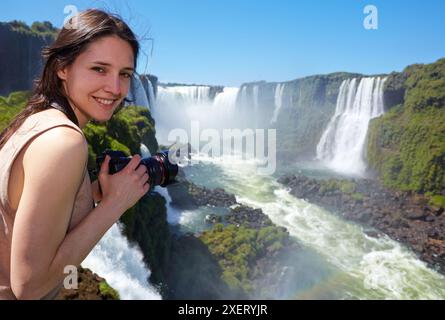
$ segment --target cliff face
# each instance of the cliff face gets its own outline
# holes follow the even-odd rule
[[[385,84],[384,93],[385,102],[388,112],[382,116],[371,121],[368,136],[367,156],[370,166],[377,171],[386,186],[401,190],[411,190],[421,192],[430,192],[445,195],[445,58],[431,64],[410,66],[400,73],[392,73]]]
[[[33,25],[35,28],[30,28],[24,24],[19,22],[13,22],[9,23],[0,23],[0,95],[6,95],[13,91],[26,90],[31,90],[33,86],[33,80],[40,76],[43,65],[43,61],[41,57],[41,51],[44,46],[48,45],[54,41],[55,29],[51,29],[51,25],[38,23]],[[39,32],[37,26],[43,26],[47,29],[43,32]]]
[[[249,119],[248,127],[265,128],[277,128],[277,146],[278,156],[288,160],[299,158],[310,158],[314,156],[316,146],[328,122],[335,110],[338,93],[342,81],[349,78],[362,77],[362,75],[349,73],[335,73],[326,75],[316,75],[281,83],[256,82],[242,85],[237,100],[237,108],[242,114],[244,119]]]

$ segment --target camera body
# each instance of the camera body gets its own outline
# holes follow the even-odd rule
[[[175,178],[178,172],[178,165],[170,162],[168,156],[168,150],[157,153],[153,157],[142,158],[138,166],[142,165],[146,166],[149,177],[148,182],[151,188],[157,185],[164,187],[175,182]],[[121,170],[130,162],[131,158],[126,156],[122,151],[108,150],[107,148],[101,155],[96,158],[97,172],[99,172],[102,163],[105,159],[106,155],[110,155],[109,170],[109,174],[115,174]]]

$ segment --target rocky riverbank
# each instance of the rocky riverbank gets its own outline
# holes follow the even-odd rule
[[[297,175],[288,175],[279,178],[278,181],[290,188],[290,192],[296,197],[314,203],[339,214],[345,218],[377,229],[379,232],[369,232],[369,235],[377,237],[383,232],[393,239],[402,242],[414,251],[420,259],[426,262],[432,267],[445,275],[445,216],[443,207],[432,205],[426,196],[414,193],[394,191],[383,187],[376,181],[367,179],[355,180],[319,180]]]
[[[195,291],[194,296],[220,299],[237,298],[276,298],[288,278],[288,273],[294,271],[287,258],[293,252],[298,252],[300,247],[289,235],[288,231],[284,228],[275,226],[266,214],[260,209],[256,209],[237,203],[235,196],[220,188],[210,189],[199,186],[186,180],[183,176],[179,175],[180,183],[169,187],[169,193],[172,199],[171,205],[188,210],[202,206],[227,208],[228,213],[222,217],[215,214],[207,215],[206,220],[209,224],[209,229],[203,233],[194,235],[188,234],[181,237],[175,241],[182,254],[181,265],[182,269],[193,269],[198,266],[201,270],[204,261],[207,268],[205,273],[194,272],[193,278],[196,283],[207,283],[205,287],[205,294]],[[183,286],[177,286],[177,290],[181,290],[184,286],[183,278],[173,277],[168,283],[181,282]],[[220,290],[224,295],[215,292],[212,288]],[[214,280],[199,281],[201,277]],[[198,256],[200,263],[196,263],[194,256]],[[196,287],[187,291],[190,299],[190,290],[196,291]],[[178,299],[178,291],[172,296]],[[185,261],[189,267],[185,266]]]

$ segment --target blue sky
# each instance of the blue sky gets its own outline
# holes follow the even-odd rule
[[[65,19],[64,6],[74,5],[80,10],[92,7],[105,8],[122,16],[139,36],[147,33],[155,41],[143,40],[141,44],[146,54],[140,56],[138,71],[157,75],[162,82],[174,82],[238,86],[242,83],[259,80],[274,81],[285,81],[309,75],[343,71],[373,74],[397,71],[412,63],[429,63],[445,56],[445,0],[309,0],[305,1],[289,0],[114,0],[107,1],[75,0],[48,0],[32,1],[17,0],[1,2],[0,21],[21,20],[29,24],[35,21],[50,21],[59,28]],[[374,4],[378,10],[378,30],[366,30],[363,26],[365,5]]]

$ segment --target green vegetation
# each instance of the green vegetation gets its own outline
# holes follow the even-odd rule
[[[45,37],[49,37],[55,39],[56,36],[59,30],[52,25],[51,22],[46,21],[42,22],[34,22],[30,27],[23,21],[14,20],[6,23],[2,22],[0,24],[8,26],[14,31],[18,33],[32,36]]]
[[[241,290],[248,294],[254,290],[252,279],[258,276],[261,272],[254,262],[260,258],[267,255],[272,255],[280,249],[288,238],[288,234],[280,228],[273,226],[266,227],[259,230],[248,228],[244,226],[237,227],[232,224],[224,228],[223,224],[216,224],[212,230],[203,233],[200,238],[206,246],[207,245],[211,253],[216,256],[223,271],[222,278],[232,290]]]
[[[340,192],[345,195],[349,196],[351,198],[356,201],[363,201],[365,197],[362,193],[356,191],[357,186],[355,182],[348,180],[329,179],[327,180],[321,181],[319,190],[320,194],[324,195],[335,192]]]
[[[110,300],[120,300],[120,297],[118,292],[114,289],[105,281],[105,280],[99,283],[99,287],[100,295],[104,297],[105,299]]]
[[[363,201],[364,199],[364,195],[361,193],[353,193],[351,196],[352,199],[356,201]]]
[[[167,221],[167,212],[165,204],[165,199],[157,193],[153,193],[145,196],[138,201],[135,206],[126,211],[119,220],[123,223],[123,231],[129,240],[138,244],[144,254],[144,261],[150,266],[151,272],[150,280],[156,283],[160,283],[165,277],[165,271],[166,263],[171,243],[170,234]]]
[[[355,193],[356,185],[353,181],[345,180],[330,179],[328,180],[322,181],[321,184],[319,191],[321,194],[325,194],[330,192],[339,191],[345,194],[351,194]]]
[[[130,106],[124,108],[115,114],[110,121],[103,123],[89,123],[83,130],[89,143],[89,169],[95,168],[95,160],[96,156],[102,153],[106,149],[110,149],[123,151],[128,155],[139,153],[140,145],[141,142],[147,146],[152,154],[158,150],[158,145],[155,136],[154,121],[151,117],[150,113],[146,108],[140,107]]]
[[[411,190],[419,192],[426,192],[441,193],[445,187],[445,59],[441,59],[435,63],[426,65],[416,65],[405,68],[403,77],[390,77],[387,81],[398,81],[398,84],[387,84],[387,86],[400,86],[400,79],[406,79],[403,84],[405,91],[403,103],[395,106],[386,106],[391,108],[387,113],[380,117],[371,121],[368,136],[368,162],[380,175],[385,185],[392,188],[406,191]]]
[[[445,196],[439,195],[432,195],[430,199],[429,204],[433,206],[445,208]]]
[[[20,91],[16,92],[12,92],[8,97],[4,97],[0,96],[0,132],[4,130],[10,123],[14,117],[16,115],[24,108],[30,95],[30,92],[24,91]]]

